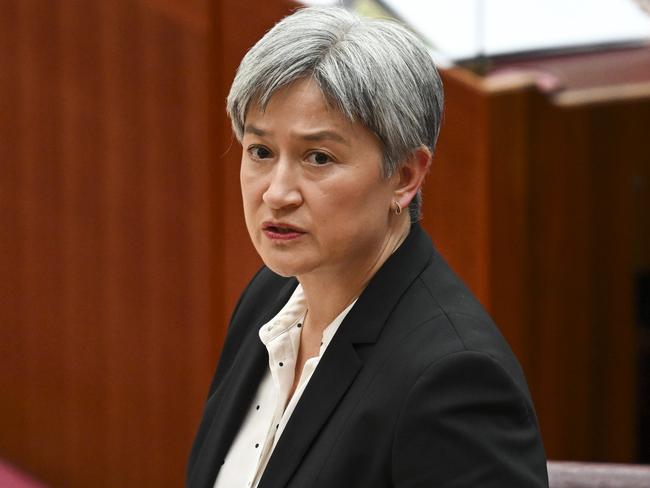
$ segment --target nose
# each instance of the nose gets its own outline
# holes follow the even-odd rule
[[[273,209],[278,210],[286,207],[299,206],[302,202],[302,195],[299,188],[299,177],[298,172],[289,161],[279,161],[268,175],[268,185],[262,196],[264,203]]]

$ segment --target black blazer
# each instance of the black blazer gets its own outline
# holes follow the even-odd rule
[[[437,253],[425,232],[416,223],[404,243],[381,267],[344,320],[317,367],[278,442],[258,487],[263,488],[311,488],[454,487],[535,488],[548,486],[545,456],[531,399],[521,368],[506,342],[485,311]],[[244,291],[234,313],[189,460],[187,487],[212,487],[223,460],[249,408],[268,363],[267,351],[257,336],[259,328],[282,308],[297,285],[296,279],[281,277],[263,267]]]

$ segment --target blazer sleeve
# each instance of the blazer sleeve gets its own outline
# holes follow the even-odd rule
[[[535,488],[548,486],[545,458],[535,416],[528,398],[495,359],[483,352],[463,351],[447,355],[426,368],[413,385],[403,405],[396,428],[392,457],[392,475],[395,488],[422,488],[434,486],[438,488]]]

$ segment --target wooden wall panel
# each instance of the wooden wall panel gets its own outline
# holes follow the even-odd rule
[[[24,354],[24,343],[23,336],[24,320],[20,313],[21,282],[19,281],[23,249],[19,244],[22,240],[22,232],[17,205],[19,201],[19,166],[13,162],[19,157],[19,139],[18,108],[15,102],[20,92],[19,74],[17,69],[4,69],[5,66],[17,67],[19,57],[18,46],[19,40],[17,20],[17,4],[8,4],[0,18],[0,257],[0,332],[0,417],[7,417],[11,418],[16,430],[23,430],[26,424],[23,405],[25,393],[24,373],[25,365],[20,359]],[[25,441],[14,436],[9,442],[4,434],[0,436],[0,452],[6,451],[10,447],[17,456],[25,456],[27,452]]]
[[[580,114],[564,114],[560,121],[561,126],[553,125],[558,119],[549,114],[548,107],[542,106],[533,130],[545,135],[544,140],[539,136],[533,143],[533,154],[547,157],[533,157],[531,177],[534,181],[532,218],[534,222],[531,254],[534,268],[531,293],[533,297],[531,310],[535,327],[541,335],[540,348],[540,374],[535,385],[540,420],[545,426],[545,441],[551,456],[562,459],[590,458],[589,429],[594,427],[593,408],[589,405],[590,391],[596,379],[589,376],[588,366],[593,352],[590,346],[593,332],[591,325],[590,282],[594,277],[590,261],[589,236],[591,232],[591,200],[594,196],[588,172],[589,161],[584,149],[589,145],[586,121]]]
[[[214,6],[206,1],[110,1],[6,1],[0,13],[0,85],[2,144],[0,159],[0,272],[0,455],[54,486],[181,486],[185,464],[219,346],[214,303],[215,263],[224,258],[214,251],[213,210],[220,196],[214,189],[215,146],[211,84],[214,77]]]
[[[462,77],[462,72],[441,72],[445,89],[446,103],[439,141],[430,172],[425,183],[423,197],[423,224],[450,264],[466,282],[483,303],[489,303],[488,277],[489,273],[488,244],[489,237],[488,218],[489,207],[485,205],[489,189],[489,177],[487,159],[488,136],[483,129],[488,115],[486,100],[476,96],[471,82],[449,82],[457,77]]]
[[[533,168],[534,185],[532,222],[535,230],[532,253],[535,270],[533,311],[540,340],[537,346],[540,364],[536,378],[542,421],[547,424],[547,445],[556,458],[631,461],[637,459],[637,365],[638,343],[634,312],[633,279],[640,263],[634,261],[634,250],[644,227],[634,226],[634,168],[649,157],[643,137],[636,127],[647,126],[650,120],[650,99],[640,99],[633,102],[558,107],[548,103],[536,108]]]

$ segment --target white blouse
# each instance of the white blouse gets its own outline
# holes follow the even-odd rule
[[[262,342],[267,348],[269,359],[269,369],[262,379],[252,403],[240,429],[233,442],[215,481],[214,488],[257,487],[263,473],[274,449],[293,411],[326,349],[345,317],[353,306],[356,300],[338,315],[324,330],[318,356],[310,358],[305,362],[298,384],[290,399],[289,393],[293,383],[302,327],[306,311],[306,301],[302,287],[298,285],[289,300],[276,316],[260,328],[259,335]]]

